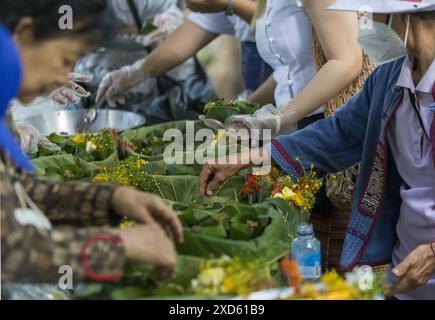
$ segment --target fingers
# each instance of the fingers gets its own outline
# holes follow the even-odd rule
[[[202,170],[199,176],[199,181],[200,195],[202,196],[206,196],[207,194],[207,190],[208,184],[210,179],[213,175],[212,167],[209,165],[205,165]]]
[[[64,88],[66,89],[60,89],[56,92],[50,96],[53,100],[60,104],[66,104],[69,102],[76,102],[80,100],[80,98],[76,96],[72,90],[68,89]]]
[[[69,86],[74,93],[74,94],[79,96],[82,97],[88,97],[92,94],[86,90],[81,86],[74,82],[70,82],[68,86]]]
[[[112,84],[112,79],[111,81],[110,73],[103,78],[103,79],[99,87],[97,94],[96,101],[97,103],[101,101],[106,95],[107,97],[107,92]]]
[[[405,276],[401,278],[398,282],[391,287],[390,292],[391,295],[395,295],[399,293],[406,293],[424,283],[420,283],[418,275],[414,272],[408,272]]]
[[[78,73],[70,73],[69,80],[76,82],[87,83],[92,81],[93,77],[89,75],[86,75]]]
[[[156,196],[156,199],[151,201],[147,201],[150,206],[150,212],[153,218],[158,221],[161,226],[166,229],[168,234],[178,243],[182,243],[184,240],[184,236],[183,227],[180,221],[175,212],[166,205],[158,198]]]
[[[412,254],[410,255],[392,270],[392,273],[397,277],[402,277],[407,273],[411,266],[413,262],[413,258]]]
[[[206,193],[207,196],[212,196],[222,185],[225,181],[225,179],[223,176],[222,172],[219,172],[215,174],[212,180],[208,183]]]

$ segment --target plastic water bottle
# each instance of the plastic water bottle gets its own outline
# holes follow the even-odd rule
[[[300,272],[305,281],[315,282],[320,280],[321,274],[321,245],[319,240],[315,238],[313,227],[313,225],[308,223],[298,225],[298,237],[293,241],[292,246],[292,254],[297,262]]]

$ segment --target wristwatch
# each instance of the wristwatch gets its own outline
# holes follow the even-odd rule
[[[236,0],[229,0],[228,3],[227,7],[225,11],[225,13],[227,16],[231,16],[234,15],[235,11],[234,6]]]

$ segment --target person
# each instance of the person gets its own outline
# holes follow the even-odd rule
[[[339,0],[331,9],[357,12],[362,8],[371,8],[374,15],[372,19],[367,18],[372,28],[361,28],[359,40],[362,46],[374,60],[381,64],[370,76],[361,92],[354,97],[333,116],[318,122],[292,135],[280,136],[262,150],[270,154],[275,164],[296,180],[303,174],[303,167],[307,169],[314,165],[319,175],[340,171],[361,161],[361,168],[340,266],[347,271],[358,265],[374,265],[391,262],[388,280],[391,295],[398,299],[435,299],[435,196],[435,118],[435,39],[432,34],[435,27],[435,1],[360,0],[350,1]],[[200,177],[201,193],[210,195],[226,180],[247,165],[205,165]]]
[[[256,2],[251,0],[224,1],[208,0],[187,0],[186,5],[192,12],[189,17],[189,20],[200,26],[203,29],[215,34],[228,34],[233,35],[241,42],[242,58],[242,74],[245,84],[246,91],[244,93],[246,97],[259,88],[273,72],[272,68],[263,60],[258,51],[253,30],[250,25],[256,9]]]
[[[147,57],[138,61],[132,65],[126,66],[107,75],[102,81],[97,94],[97,101],[106,98],[111,106],[121,105],[123,101],[123,92],[145,79],[157,77],[172,69],[193,56],[201,49],[218,37],[221,33],[234,35],[240,40],[244,42],[253,40],[250,29],[250,25],[239,16],[227,16],[223,13],[208,13],[202,14],[192,13],[186,21],[161,45]],[[255,7],[250,6],[239,15],[248,20],[252,19],[255,11]],[[256,76],[264,78],[270,72],[264,65],[264,73]],[[249,72],[245,71],[245,76],[250,77]],[[260,81],[256,80],[253,87]],[[185,41],[187,35],[190,41]]]
[[[176,257],[174,242],[183,240],[182,226],[175,213],[157,197],[112,184],[91,184],[83,182],[65,183],[49,181],[35,176],[33,166],[21,151],[12,133],[13,125],[7,112],[8,104],[13,97],[17,96],[24,101],[31,101],[34,96],[47,93],[55,86],[61,86],[68,82],[68,75],[75,61],[92,48],[99,39],[110,30],[111,20],[106,11],[107,5],[106,0],[25,0],[21,1],[5,0],[0,3],[0,22],[9,28],[0,27],[0,68],[2,76],[0,80],[0,153],[1,206],[1,283],[17,282],[42,283],[59,281],[59,268],[66,265],[72,268],[75,281],[87,280],[104,282],[117,280],[122,277],[125,261],[134,261],[146,263],[165,268],[173,268]],[[62,30],[58,27],[59,7],[69,5],[74,11],[74,29]],[[122,231],[116,227],[124,216],[137,222],[136,226]]]
[[[113,15],[117,26],[119,26],[121,33],[130,34],[135,34],[135,41],[139,44],[145,47],[156,47],[166,39],[183,22],[183,15],[180,9],[178,9],[176,0],[159,1],[151,0],[135,0],[131,2],[124,0],[110,0],[108,3],[109,8]],[[91,92],[87,91],[82,84],[90,83],[95,80],[93,76],[87,74],[77,73],[71,73],[68,84],[53,91],[48,97],[61,105],[66,105],[69,103],[79,103],[82,98],[86,98],[91,96]],[[178,81],[182,81],[188,76],[194,73],[194,66],[193,61],[188,61],[170,73],[171,76]],[[137,26],[138,22],[139,24],[152,23],[156,29],[145,35],[140,34],[142,28]],[[138,16],[135,16],[132,11],[131,4],[133,4]],[[79,70],[84,73],[90,70]]]

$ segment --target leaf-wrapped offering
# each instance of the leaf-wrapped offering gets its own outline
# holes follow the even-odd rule
[[[133,154],[132,151],[137,154],[145,157],[145,159],[150,161],[155,160],[161,160],[166,147],[175,142],[173,141],[164,141],[165,132],[172,129],[178,130],[181,135],[182,141],[179,142],[183,145],[180,147],[185,147],[186,143],[186,132],[188,129],[188,122],[192,130],[191,134],[195,134],[199,130],[204,128],[204,126],[201,122],[185,121],[176,121],[152,126],[124,132],[121,136],[121,140],[126,144],[127,153]],[[197,146],[200,143],[196,143]]]
[[[218,98],[209,102],[204,108],[204,112],[206,119],[214,119],[224,123],[226,119],[230,117],[236,115],[253,114],[262,106],[255,103],[251,103],[239,100],[226,103],[225,100],[226,99]]]
[[[185,242],[177,247],[177,251],[181,254],[206,258],[215,258],[224,255],[246,259],[264,259],[268,260],[280,257],[289,251],[291,238],[295,236],[292,232],[293,220],[304,221],[308,219],[309,215],[301,215],[299,211],[294,208],[286,207],[287,212],[282,212],[279,207],[269,203],[246,205],[233,201],[228,201],[223,204],[217,203],[204,208],[199,208],[195,206],[187,208],[180,217],[185,227]]]
[[[32,160],[37,174],[48,178],[52,180],[61,181],[88,180],[100,172],[101,168],[95,163],[87,162],[80,158],[75,156],[65,154],[67,155],[59,155],[43,157]]]

